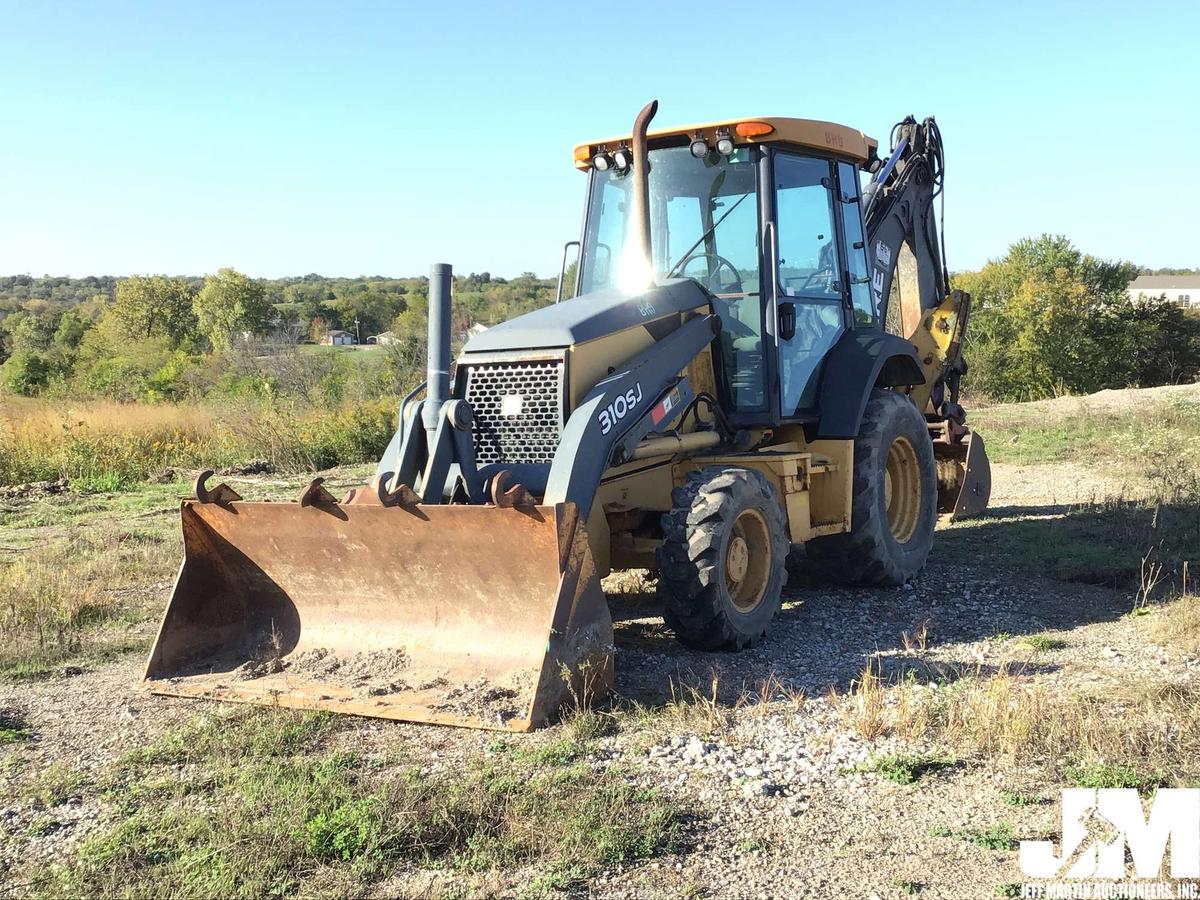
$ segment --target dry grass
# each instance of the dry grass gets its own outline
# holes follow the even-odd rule
[[[68,538],[52,540],[0,558],[0,579],[7,587],[0,602],[0,672],[15,676],[37,674],[47,667],[79,653],[117,649],[124,643],[121,626],[143,620],[157,598],[147,587],[168,578],[178,563],[178,545],[154,535],[97,526],[73,531]],[[99,626],[110,626],[107,634],[98,633]]]
[[[309,471],[339,464],[373,461],[379,457],[392,433],[395,406],[386,400],[340,409],[302,407],[295,404],[254,402],[125,404],[111,401],[59,402],[4,398],[0,403],[0,485],[65,477],[81,488],[118,489],[152,476],[168,466],[187,468],[218,467],[255,458],[267,458],[284,471]]]
[[[864,739],[871,740],[884,734],[888,729],[885,713],[885,688],[876,670],[875,662],[868,662],[857,679],[851,683],[850,694],[847,703],[842,706],[843,722],[851,727]]]
[[[869,666],[851,694],[839,700],[845,723],[867,739],[890,734],[913,745],[932,742],[973,756],[1022,766],[1035,765],[1063,771],[1071,767],[1130,766],[1156,780],[1191,785],[1200,775],[1200,689],[1137,682],[1118,688],[1108,686],[1096,695],[1072,694],[1023,674],[1020,666],[1012,663],[989,675],[979,670],[959,672],[957,679],[935,686],[909,679],[884,687]],[[1195,639],[1200,630],[1195,598],[1188,598],[1191,605],[1179,607],[1187,612],[1165,617],[1157,627]]]
[[[1186,594],[1171,602],[1156,609],[1153,616],[1148,620],[1148,630],[1151,640],[1161,645],[1175,647],[1186,653],[1200,655],[1200,596],[1193,594]]]

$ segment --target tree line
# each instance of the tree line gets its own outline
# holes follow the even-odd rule
[[[427,278],[327,278],[314,274],[282,279],[252,279],[230,268],[204,278],[149,275],[114,278],[0,277],[0,388],[23,394],[97,395],[153,400],[213,393],[294,394],[317,403],[335,401],[357,377],[359,394],[394,391],[412,380],[423,364],[428,290]],[[1125,287],[1139,274],[1189,274],[1192,269],[1149,269],[1085,254],[1064,236],[1044,235],[1019,241],[978,271],[955,273],[952,284],[973,294],[974,306],[966,347],[968,391],[1000,399],[1032,399],[1063,393],[1085,393],[1112,387],[1146,386],[1200,380],[1200,313],[1161,302],[1130,300]],[[527,273],[507,280],[483,272],[454,278],[453,330],[460,336],[476,323],[491,325],[554,301],[556,282]],[[336,327],[366,338],[389,331],[387,350],[374,355],[366,376],[330,356],[296,352]]]
[[[344,329],[365,339],[387,332],[391,368],[417,368],[423,354],[428,288],[428,278],[326,278],[316,275],[271,280],[254,279],[227,267],[205,278],[137,275],[121,279],[0,277],[0,385],[15,393],[101,394],[130,399],[158,399],[205,393],[231,380],[241,385],[254,359],[265,360],[258,387],[269,392],[281,354],[304,343],[319,343],[329,330]],[[495,278],[486,271],[455,278],[453,326],[461,334],[476,323],[493,324],[553,301],[556,283],[527,272],[514,279]]]

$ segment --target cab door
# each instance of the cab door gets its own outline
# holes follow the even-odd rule
[[[822,360],[847,327],[848,292],[840,236],[840,203],[834,163],[829,159],[777,151],[773,157],[774,209],[773,251],[775,256],[773,281],[779,389],[779,417],[784,420],[803,418],[815,409]]]

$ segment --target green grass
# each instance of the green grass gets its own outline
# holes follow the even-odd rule
[[[895,879],[892,883],[893,887],[900,893],[907,896],[913,896],[919,893],[921,886],[919,883],[907,880]]]
[[[1013,850],[1016,845],[1014,829],[1011,824],[1005,821],[1001,821],[983,829],[967,829],[959,834],[962,839],[985,849],[996,850]]]
[[[1131,459],[1153,459],[1157,456],[1177,457],[1182,453],[1200,468],[1200,403],[1190,397],[1149,402],[1119,410],[1087,410],[1060,406],[1048,412],[1044,404],[1010,404],[973,410],[971,426],[987,436],[989,457],[996,463],[1036,464],[1049,461],[1104,460],[1126,464]]]
[[[1162,774],[1142,771],[1132,764],[1096,763],[1064,767],[1063,776],[1071,784],[1077,787],[1092,788],[1132,788],[1147,794],[1167,782]]]
[[[1041,802],[1037,795],[1017,790],[1007,789],[1003,789],[1000,793],[1004,803],[1010,806],[1019,808],[1037,804]]]
[[[0,745],[18,743],[28,740],[32,737],[33,733],[22,714],[12,710],[0,710]]]
[[[111,828],[87,841],[66,867],[41,874],[35,889],[44,896],[290,896],[332,881],[340,894],[363,894],[398,867],[432,867],[463,874],[526,866],[541,867],[541,873],[523,896],[543,896],[589,878],[600,866],[646,858],[679,844],[684,812],[657,791],[636,788],[619,775],[567,764],[566,738],[546,746],[543,754],[507,752],[470,760],[454,773],[422,773],[423,753],[396,754],[385,763],[372,763],[340,747],[339,730],[350,720],[330,715],[240,708],[202,717],[147,747],[131,750],[88,790],[98,793],[120,813]]]
[[[873,755],[855,767],[855,771],[875,773],[886,779],[902,785],[911,785],[927,774],[949,768],[956,764],[956,759],[948,754],[938,753],[919,753],[917,754],[895,754]]]

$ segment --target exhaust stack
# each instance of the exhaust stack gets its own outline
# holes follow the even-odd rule
[[[428,302],[427,383],[426,399],[422,409],[422,419],[431,446],[437,427],[439,414],[443,405],[450,397],[449,376],[451,348],[451,299],[452,265],[444,263],[431,265]]]

